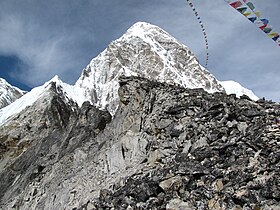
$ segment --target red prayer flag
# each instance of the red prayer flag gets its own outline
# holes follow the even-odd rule
[[[236,9],[237,8],[243,5],[242,2],[238,1],[234,2],[229,4],[231,5],[231,6]]]

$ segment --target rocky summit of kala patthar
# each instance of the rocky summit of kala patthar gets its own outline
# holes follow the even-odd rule
[[[233,95],[222,93],[208,93],[202,89],[189,89],[136,77],[119,77],[119,91],[120,105],[113,119],[108,112],[99,110],[86,102],[80,108],[67,105],[60,97],[59,91],[53,85],[49,93],[50,101],[45,101],[45,108],[33,110],[23,114],[1,127],[0,133],[1,147],[1,209],[8,209],[279,209],[280,195],[280,143],[280,130],[273,120],[278,116],[280,107],[278,104],[262,100],[255,102],[246,97],[237,98]]]

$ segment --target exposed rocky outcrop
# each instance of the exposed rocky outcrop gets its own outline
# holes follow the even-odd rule
[[[145,80],[128,78],[122,80],[119,92],[122,105],[118,114],[124,114],[125,123],[128,119],[132,127],[140,126],[139,131],[148,141],[146,149],[146,156],[143,161],[141,170],[131,176],[127,176],[121,186],[117,184],[112,190],[101,191],[96,207],[103,209],[109,208],[126,209],[279,209],[280,203],[280,185],[279,181],[280,171],[280,130],[274,123],[274,118],[279,116],[280,108],[278,104],[261,101],[256,103],[245,97],[238,99],[233,95],[229,96],[222,93],[209,94],[200,89],[192,90],[186,90],[182,88],[164,85]],[[133,123],[133,119],[141,119],[141,124]],[[124,148],[125,153],[132,153],[131,149]]]
[[[274,122],[275,117],[279,117],[280,105],[266,101],[255,102],[244,96],[239,99],[234,96],[221,93],[210,94],[201,89],[188,89],[135,77],[121,77],[119,83],[119,93],[120,105],[112,121],[108,112],[100,111],[87,102],[80,108],[72,104],[70,107],[55,88],[45,100],[45,108],[27,109],[18,116],[18,120],[12,120],[0,129],[1,157],[1,208],[6,209],[244,209],[279,209],[280,201],[280,130]]]

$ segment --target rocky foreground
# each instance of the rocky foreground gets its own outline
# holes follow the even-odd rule
[[[74,104],[67,104],[55,83],[48,94],[35,104],[33,108],[27,108],[11,121],[0,127],[0,199],[0,209],[86,209],[140,209],[183,209],[233,209],[280,210],[280,130],[274,121],[280,114],[280,105],[275,103],[262,100],[255,102],[246,97],[237,98],[233,95],[221,93],[210,94],[201,89],[186,89],[137,77],[121,77],[119,83],[119,91],[120,105],[113,119],[108,112],[99,110],[85,102],[81,108]]]

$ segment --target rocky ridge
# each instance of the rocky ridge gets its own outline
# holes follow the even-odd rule
[[[255,102],[244,96],[240,98],[220,92],[211,94],[201,89],[189,89],[136,77],[120,77],[118,94],[119,100],[119,107],[112,121],[109,112],[101,111],[88,103],[84,103],[80,108],[73,100],[71,106],[64,99],[55,82],[50,89],[47,99],[42,97],[37,108],[31,110],[27,108],[11,121],[0,127],[1,158],[0,207],[4,209],[205,209],[279,209],[280,201],[280,162],[280,130],[273,120],[279,116],[280,105],[266,101]],[[45,106],[39,105],[44,101]]]
[[[264,101],[253,102],[245,96],[238,99],[233,95],[228,96],[222,93],[209,94],[200,89],[190,90],[157,84],[148,81],[127,79],[121,83],[120,94],[124,109],[128,108],[137,112],[144,110],[141,114],[141,128],[151,138],[145,167],[139,172],[126,178],[125,184],[118,186],[113,190],[105,190],[99,197],[96,207],[103,209],[109,208],[128,209],[272,209],[279,209],[280,203],[279,184],[280,166],[279,145],[280,132],[279,125],[274,124],[274,119],[280,115],[280,105]],[[145,84],[143,89],[139,86]]]

